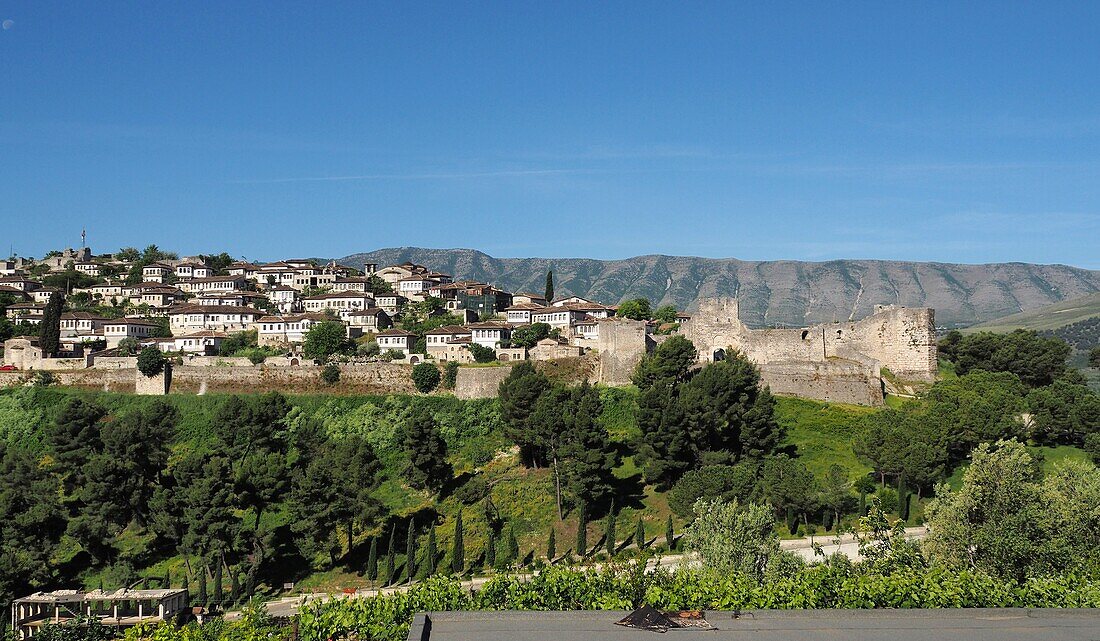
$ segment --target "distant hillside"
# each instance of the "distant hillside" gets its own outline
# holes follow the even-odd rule
[[[875,304],[888,303],[935,307],[938,325],[962,327],[1100,291],[1100,272],[1064,266],[1015,263],[973,265],[864,260],[838,260],[826,262],[766,261],[649,255],[617,260],[524,258],[495,258],[471,249],[430,249],[407,247],[383,249],[337,259],[340,263],[361,269],[366,261],[387,265],[409,260],[465,278],[487,281],[507,290],[543,292],[546,270],[554,269],[557,294],[575,294],[609,304],[642,295],[656,304],[671,303],[690,312],[701,298],[719,295],[737,296],[741,300],[742,319],[752,327],[793,326],[866,316]]]
[[[989,331],[1002,332],[1017,329],[1054,330],[1095,317],[1100,317],[1100,293],[1094,293],[1006,316],[981,323],[970,328],[966,331]]]

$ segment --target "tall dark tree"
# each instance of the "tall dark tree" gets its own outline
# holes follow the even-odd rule
[[[453,478],[453,468],[447,460],[447,446],[440,434],[435,419],[427,409],[420,409],[415,412],[406,423],[404,445],[410,459],[405,470],[405,476],[411,486],[418,489],[429,489],[435,493]]]
[[[485,554],[485,560],[487,567],[492,568],[496,567],[497,561],[497,544],[495,530],[490,529],[487,534],[487,538]]]
[[[613,501],[606,517],[605,526],[605,544],[607,553],[609,557],[614,557],[617,548],[616,531],[616,512],[614,503]]]
[[[10,601],[14,598],[46,587],[55,580],[57,550],[66,528],[65,515],[59,499],[58,480],[40,465],[40,456],[29,449],[18,446],[9,446],[0,440],[0,600]]]
[[[64,297],[61,292],[55,291],[50,297],[43,312],[43,316],[40,322],[39,345],[43,355],[47,357],[55,357],[60,349],[60,324],[64,303]]]
[[[209,607],[209,598],[207,588],[207,572],[205,564],[204,564],[199,567],[198,573],[199,575],[199,581],[197,597],[198,604],[202,607]]]
[[[547,560],[552,563],[556,556],[556,537],[554,528],[551,527],[548,539],[547,548]]]
[[[681,382],[686,379],[690,369],[696,362],[698,357],[697,350],[690,340],[680,335],[675,335],[658,345],[652,354],[644,357],[635,370],[632,380],[639,389],[646,389],[659,381],[667,383]]]
[[[393,579],[395,574],[396,554],[396,523],[394,523],[391,530],[387,552],[385,572],[383,579],[383,584],[389,584]]]
[[[635,539],[635,544],[639,550],[644,549],[646,542],[644,524],[640,515],[637,520],[634,539]]]
[[[669,551],[675,550],[675,539],[672,516],[668,514],[666,521],[666,528],[665,533],[666,545]]]
[[[508,531],[505,541],[505,553],[502,559],[502,565],[506,567],[511,567],[517,562],[519,555],[519,549],[518,542],[514,530],[514,526],[510,525]]]
[[[425,568],[428,576],[432,576],[436,574],[436,561],[438,553],[435,529],[434,524],[429,530],[428,539],[425,554]]]
[[[408,526],[406,546],[406,581],[411,582],[415,579],[417,570],[416,551],[416,535],[414,519],[410,519]]]
[[[461,507],[456,517],[454,537],[452,541],[451,562],[451,570],[453,574],[457,576],[462,574],[465,566],[464,559],[464,547],[462,517]]]
[[[100,436],[99,422],[106,414],[106,410],[97,404],[74,397],[67,402],[53,424],[47,429],[47,438],[52,450],[53,457],[58,466],[57,471],[70,489],[82,483],[82,468],[89,458],[103,450],[103,445]]]
[[[224,559],[220,557],[214,560],[215,566],[213,580],[213,602],[215,606],[222,606],[224,602],[223,579],[223,571]]]
[[[533,365],[526,360],[514,366],[499,388],[499,397],[505,436],[520,447],[521,460],[527,465],[537,465],[544,446],[541,437],[533,431],[529,419],[534,410],[539,397],[551,387],[546,376],[536,371]]]
[[[367,567],[367,577],[372,581],[378,578],[378,539],[375,535],[371,540],[369,551]]]
[[[225,548],[237,540],[239,529],[239,520],[236,514],[237,507],[229,463],[224,457],[193,453],[186,456],[176,464],[173,474],[182,507],[181,519],[185,529],[181,544],[184,551],[209,557],[217,550]]]
[[[588,504],[601,503],[613,494],[616,480],[613,471],[619,461],[618,451],[612,442],[606,428],[598,422],[604,408],[598,390],[588,384],[587,380],[578,387],[570,390],[570,402],[567,406],[571,413],[566,416],[565,431],[560,440],[561,473],[567,489],[575,498]]]
[[[578,506],[578,526],[576,540],[576,551],[579,557],[583,559],[586,555],[587,549],[587,505],[582,501]]]
[[[554,299],[555,292],[554,285],[553,270],[549,270],[546,276],[545,287],[545,291],[544,293],[547,304],[552,303]]]

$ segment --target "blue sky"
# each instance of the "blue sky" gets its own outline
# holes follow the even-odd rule
[[[614,258],[653,253],[768,259],[875,258],[964,262],[1029,261],[1100,268],[1100,3],[736,3],[602,2],[278,3],[61,2],[0,0],[0,242],[27,256],[76,242],[84,226],[94,251],[153,243],[185,253],[222,251],[259,260],[301,255],[336,256],[388,246],[473,247],[494,255]]]

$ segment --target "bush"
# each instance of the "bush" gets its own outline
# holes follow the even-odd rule
[[[165,370],[166,360],[164,354],[155,347],[150,346],[143,349],[138,356],[137,361],[137,368],[145,377],[153,377],[158,375]]]
[[[485,479],[480,475],[476,475],[471,478],[454,492],[454,498],[465,505],[472,505],[480,501],[488,495],[488,485]]]
[[[699,498],[718,499],[726,502],[736,499],[744,503],[753,498],[756,487],[756,471],[747,464],[739,465],[715,465],[688,472],[674,485],[668,496],[668,503],[673,512],[682,517],[689,518],[693,516],[692,507]]]
[[[457,382],[457,377],[459,365],[456,361],[449,361],[445,366],[442,380],[443,388],[450,390],[454,390]]]
[[[116,348],[120,356],[132,356],[139,352],[140,347],[140,343],[135,337],[128,337],[121,340],[120,341]]]
[[[380,351],[379,345],[376,341],[372,340],[361,344],[357,348],[357,353],[359,356],[370,357],[379,355]]]
[[[340,379],[341,373],[339,367],[334,364],[329,364],[322,369],[321,376],[321,380],[328,385],[335,385]]]
[[[425,394],[433,391],[438,385],[441,379],[440,371],[436,365],[431,363],[423,362],[413,367],[411,375],[412,379],[417,390]]]
[[[488,363],[496,361],[496,355],[495,350],[476,343],[471,343],[466,346],[472,352],[475,362],[480,363]]]
[[[402,360],[406,358],[405,353],[399,350],[394,349],[390,349],[383,353],[380,358],[385,361]]]
[[[45,371],[38,371],[35,376],[34,383],[35,387],[48,387],[52,385],[56,382],[56,377],[51,372]]]

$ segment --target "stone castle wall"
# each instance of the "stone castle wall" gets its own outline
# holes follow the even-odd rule
[[[599,335],[597,343],[597,350],[599,357],[598,382],[612,386],[629,384],[635,368],[648,351],[650,340],[646,333],[645,322],[624,319],[612,322],[602,322],[599,327]]]
[[[881,405],[881,367],[886,367],[903,379],[931,382],[936,377],[937,365],[934,313],[931,309],[876,306],[875,313],[861,320],[812,326],[796,329],[750,329],[739,320],[737,300],[719,297],[702,301],[698,312],[682,325],[681,332],[696,345],[701,361],[709,362],[722,357],[726,349],[736,349],[763,369],[772,365],[771,389],[804,390],[788,392],[825,400],[838,395],[868,399]],[[850,391],[838,392],[829,391],[823,382],[834,375],[837,383]],[[859,390],[851,390],[852,381],[860,377],[866,379]],[[834,366],[837,360],[852,363],[856,368]],[[814,364],[810,369],[793,366]],[[868,396],[861,388],[872,389]]]
[[[495,367],[460,367],[457,372],[456,384],[454,392],[456,397],[466,400],[481,398],[494,398],[498,396],[499,385],[512,371],[512,366],[497,366]]]
[[[792,362],[767,364],[760,366],[762,380],[774,394],[795,396],[833,402],[875,406],[884,404],[881,379],[865,366],[856,362],[834,359],[821,362]]]

